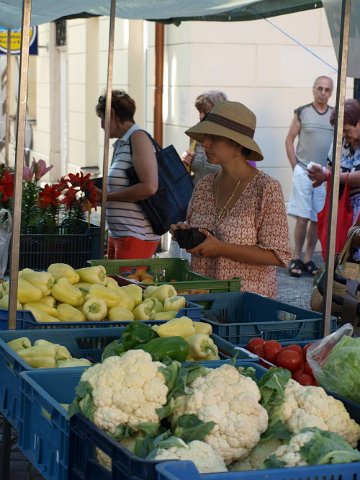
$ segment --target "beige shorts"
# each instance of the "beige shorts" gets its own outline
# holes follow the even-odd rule
[[[326,189],[324,184],[315,188],[312,186],[312,182],[308,177],[306,169],[297,164],[293,172],[292,187],[287,211],[288,215],[309,219],[312,221],[317,222],[317,214],[323,209],[326,195]]]

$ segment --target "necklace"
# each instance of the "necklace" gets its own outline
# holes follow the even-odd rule
[[[218,182],[216,195],[215,204],[216,217],[218,221],[222,219],[226,216],[228,212],[227,210],[229,205],[233,199],[238,189],[241,184],[242,179],[239,179],[232,193],[228,199],[223,207],[221,208],[218,207],[219,192],[220,186],[220,182]]]

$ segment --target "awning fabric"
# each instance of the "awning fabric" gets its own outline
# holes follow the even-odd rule
[[[162,21],[168,23],[178,23],[182,21],[195,20],[229,21],[250,20],[285,14],[322,7],[322,1],[306,0],[117,0],[116,17],[127,19],[146,19]],[[92,15],[109,16],[111,0],[32,0],[32,6],[31,25],[38,25],[69,16],[73,18],[80,14]],[[22,0],[0,0],[0,27],[11,29],[20,28],[22,21]]]

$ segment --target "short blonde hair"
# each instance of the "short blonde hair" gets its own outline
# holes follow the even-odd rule
[[[215,104],[219,102],[228,100],[227,96],[224,92],[216,90],[211,90],[201,94],[196,98],[195,102],[195,106],[200,113],[208,113],[212,109]]]

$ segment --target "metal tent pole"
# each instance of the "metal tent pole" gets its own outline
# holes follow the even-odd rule
[[[9,320],[8,329],[16,329],[16,316],[19,262],[20,233],[21,221],[22,190],[25,138],[25,129],[28,75],[29,51],[30,28],[31,6],[31,0],[23,0],[23,10],[21,40],[20,63],[17,116],[16,139],[15,166],[14,208],[13,209],[13,222],[10,263],[10,281],[9,312]]]
[[[348,52],[349,35],[350,25],[351,0],[342,0],[341,22],[340,27],[339,58],[339,63],[337,83],[337,92],[336,96],[337,116],[334,133],[334,144],[336,141],[336,147],[333,151],[331,183],[327,188],[331,187],[330,204],[327,250],[326,267],[325,271],[326,287],[324,299],[324,311],[323,336],[329,335],[330,331],[330,323],[332,300],[334,269],[335,246],[337,226],[338,202],[340,179],[340,160],[342,148],[343,125],[344,105],[346,90],[346,83]]]
[[[115,23],[115,18],[116,0],[111,0],[109,36],[108,63],[106,96],[105,112],[104,125],[104,141],[103,164],[103,180],[101,204],[100,241],[100,247],[99,258],[104,258],[105,227],[105,223],[107,188],[106,190],[109,159],[109,147],[110,131],[111,109],[113,74],[114,39]]]

